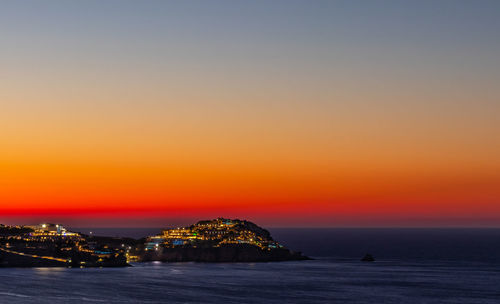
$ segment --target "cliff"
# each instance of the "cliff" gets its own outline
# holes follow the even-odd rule
[[[65,267],[67,266],[66,262],[54,260],[39,258],[16,254],[0,250],[0,267]]]
[[[263,250],[256,246],[245,244],[229,244],[219,247],[203,248],[185,247],[163,248],[157,251],[153,251],[145,252],[141,261],[145,262],[150,261],[175,262],[237,262],[264,262],[281,261],[304,260],[310,259],[299,252],[294,252],[284,248],[280,248],[268,250]]]

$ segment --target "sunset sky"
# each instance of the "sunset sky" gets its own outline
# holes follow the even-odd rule
[[[0,224],[29,224],[50,221],[76,227],[164,227],[219,216],[248,219],[266,227],[487,226],[500,227],[500,1],[227,1],[4,1],[0,8]]]

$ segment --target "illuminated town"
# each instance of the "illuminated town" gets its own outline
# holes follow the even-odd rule
[[[188,227],[169,229],[165,230],[157,236],[149,237],[146,246],[146,250],[152,250],[160,247],[171,248],[180,246],[203,247],[219,247],[225,244],[247,244],[256,246],[263,250],[269,250],[283,247],[272,239],[268,231],[259,227],[251,222],[245,221],[219,218],[214,220],[201,221]]]
[[[285,248],[273,239],[268,231],[251,222],[244,220],[219,218],[212,220],[200,221],[193,225],[186,227],[163,230],[160,234],[140,239],[86,235],[70,231],[60,224],[54,224],[46,223],[35,226],[0,226],[0,267],[108,267],[127,266],[134,262],[162,261],[169,262],[195,261],[200,262],[246,262],[294,260],[308,259],[299,252],[293,252]]]
[[[0,266],[10,266],[21,267],[36,266],[89,267],[122,266],[127,265],[127,250],[119,248],[115,248],[105,243],[96,241],[93,237],[87,238],[81,234],[69,231],[61,225],[45,223],[37,226],[0,226]]]

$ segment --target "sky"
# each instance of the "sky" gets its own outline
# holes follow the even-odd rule
[[[248,219],[267,227],[500,227],[500,1],[491,1],[173,1],[1,1],[0,18],[0,224],[31,224],[50,221],[76,227],[167,227],[217,217]]]

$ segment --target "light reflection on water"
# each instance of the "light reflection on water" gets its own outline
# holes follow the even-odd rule
[[[65,268],[53,267],[39,267],[37,268],[33,268],[34,272],[41,276],[47,275],[45,276],[51,276],[60,275],[64,274],[64,273],[66,269]]]
[[[288,247],[302,251],[309,255],[327,257],[311,261],[267,263],[218,263],[214,264],[188,263],[144,263],[125,268],[35,268],[31,269],[15,268],[0,268],[0,303],[42,304],[47,303],[223,303],[491,303],[497,304],[500,297],[500,230],[466,229],[272,229],[273,236]],[[358,260],[367,252],[374,254],[377,261],[373,263],[363,263]]]
[[[498,303],[497,298],[500,293],[500,264],[457,265],[451,262],[418,262],[378,261],[374,263],[328,259],[320,259],[312,261],[269,263],[204,264],[198,263],[145,263],[126,268],[106,268],[70,269],[64,268],[0,269],[0,303],[82,303],[95,302],[118,303],[184,303],[189,302],[218,303],[286,303],[480,303]]]

